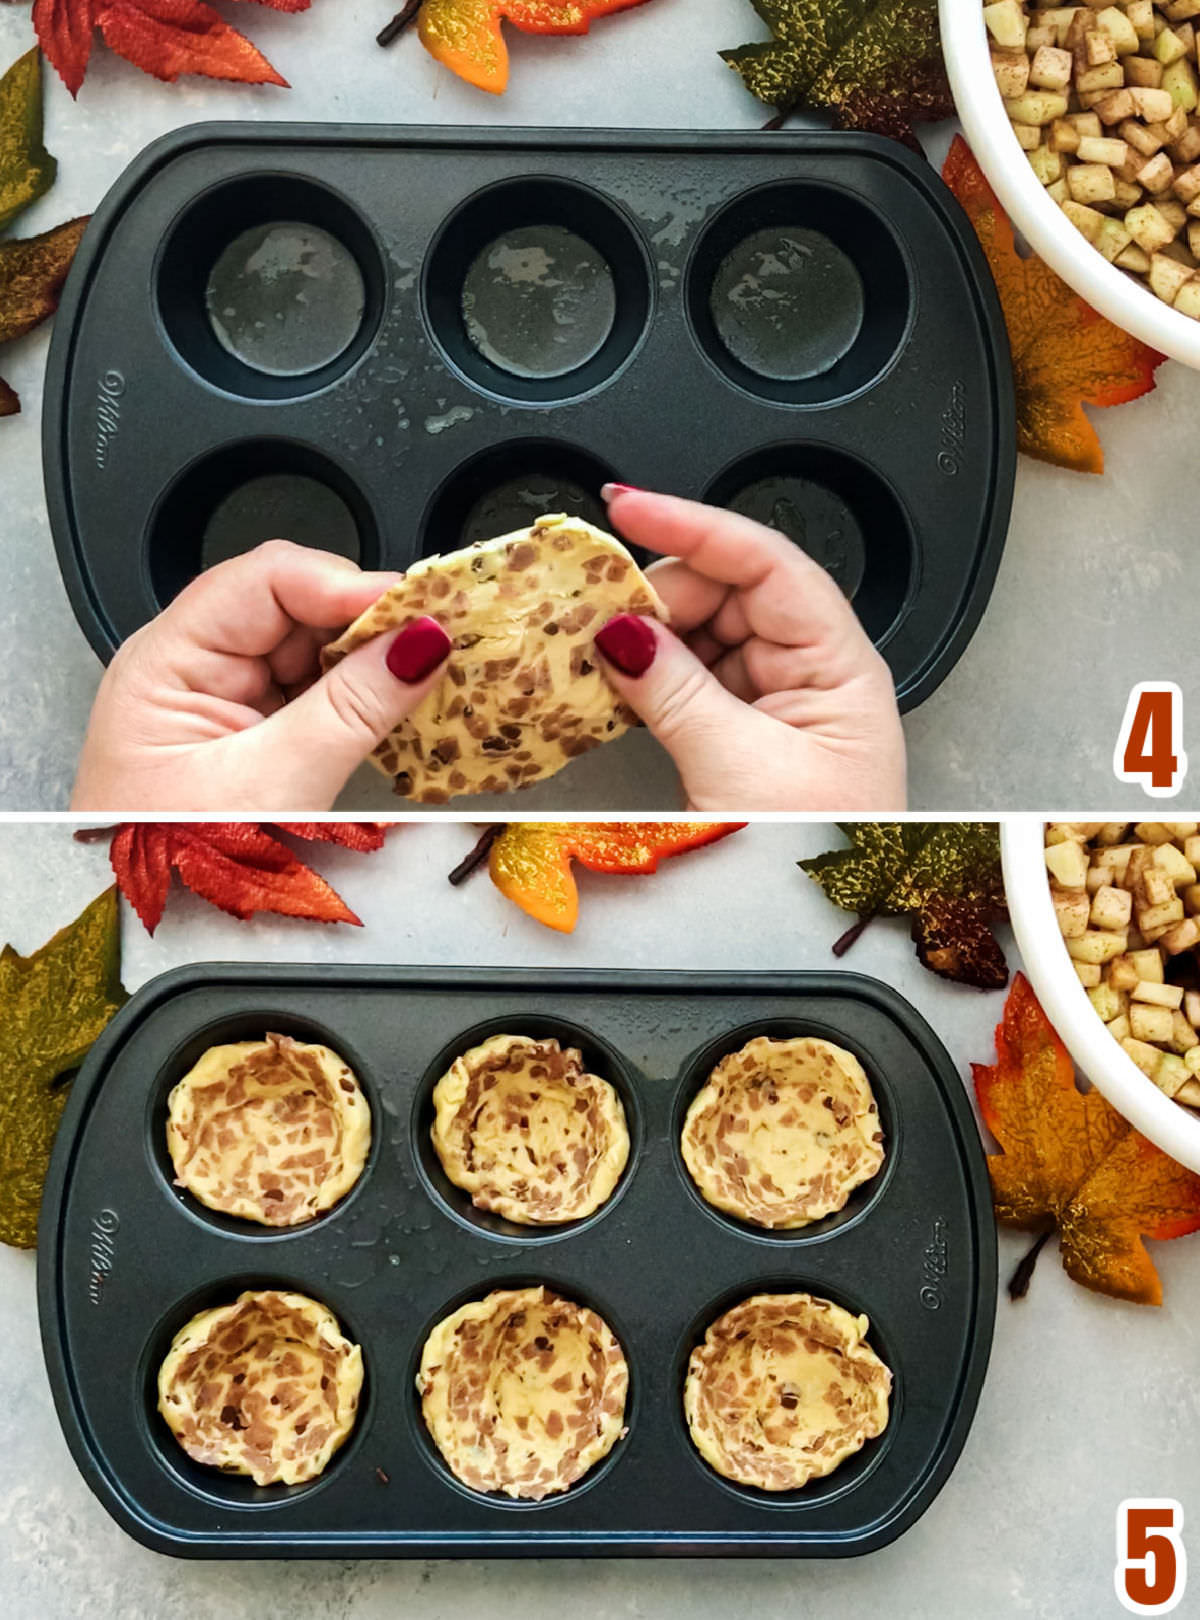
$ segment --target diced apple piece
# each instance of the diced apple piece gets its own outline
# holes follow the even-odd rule
[[[1173,307],[1182,314],[1196,320],[1200,320],[1200,281],[1194,277],[1181,287],[1176,296]]]
[[[1163,74],[1163,65],[1153,58],[1138,56],[1128,56],[1123,59],[1126,75],[1126,84],[1131,88],[1137,87],[1146,88],[1160,88]]]
[[[1064,161],[1062,155],[1054,151],[1047,145],[1040,145],[1037,149],[1029,153],[1030,164],[1042,185],[1048,186],[1064,177]]]
[[[1030,60],[1023,51],[1004,51],[993,49],[991,53],[991,62],[994,78],[1001,97],[1006,101],[1016,100],[1027,91],[1030,74]]]
[[[1044,856],[1046,866],[1059,887],[1065,890],[1084,891],[1089,862],[1087,852],[1081,843],[1073,839],[1066,839],[1046,849]]]
[[[1119,255],[1128,248],[1132,240],[1129,231],[1120,220],[1106,217],[1092,244],[1108,262],[1115,262]]]
[[[1080,163],[1070,166],[1066,173],[1068,188],[1075,202],[1091,207],[1098,204],[1115,200],[1115,182],[1111,169],[1102,163]]]
[[[1131,55],[1137,52],[1141,43],[1138,33],[1127,12],[1114,5],[1110,5],[1099,11],[1096,17],[1096,28],[1111,41],[1119,55]]]
[[[1069,198],[1061,204],[1062,212],[1089,242],[1094,243],[1105,222],[1105,216],[1097,210]]]
[[[1130,210],[1125,216],[1124,222],[1133,239],[1147,254],[1153,255],[1174,238],[1174,230],[1156,206],[1152,203],[1147,203]]]
[[[1028,24],[1025,13],[1018,0],[994,0],[994,3],[983,6],[983,17],[988,30],[992,37],[1000,47],[1025,49]]]
[[[1165,152],[1161,151],[1143,165],[1136,176],[1137,183],[1154,196],[1165,194],[1174,182],[1174,169],[1170,159]]]
[[[1174,104],[1170,95],[1166,90],[1137,87],[1130,90],[1134,103],[1136,114],[1148,123],[1159,123],[1165,121],[1171,114]]]
[[[1065,115],[1069,106],[1068,98],[1059,92],[1032,91],[1004,101],[1010,121],[1044,126]]]
[[[1086,137],[1080,139],[1077,150],[1078,159],[1084,164],[1103,164],[1113,168],[1119,167],[1127,161],[1129,150],[1127,143],[1117,138],[1106,138]]]
[[[1117,266],[1134,274],[1143,276],[1148,274],[1151,262],[1150,256],[1132,240],[1130,244],[1115,258],[1114,262]]]
[[[1061,91],[1070,83],[1073,69],[1073,61],[1070,52],[1052,47],[1041,47],[1033,58],[1028,70],[1030,82],[1041,89]]]
[[[1181,111],[1186,115],[1195,112],[1200,99],[1196,70],[1185,56],[1168,67],[1163,76],[1162,89],[1171,95],[1177,112]],[[1173,139],[1179,139],[1186,128],[1186,124]]]

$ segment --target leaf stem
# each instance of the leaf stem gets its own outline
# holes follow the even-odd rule
[[[860,937],[873,920],[873,913],[861,918],[835,942],[831,950],[836,957],[843,956]]]
[[[382,47],[389,46],[408,28],[418,15],[422,0],[407,0],[403,7],[377,35],[377,44]]]
[[[508,824],[497,822],[489,825],[485,830],[469,853],[449,875],[448,881],[454,886],[459,886],[487,860],[493,845],[505,830]]]
[[[1036,1240],[1015,1269],[1008,1283],[1008,1294],[1013,1301],[1022,1299],[1027,1295],[1036,1263],[1042,1249],[1051,1235],[1053,1228],[1043,1232]]]

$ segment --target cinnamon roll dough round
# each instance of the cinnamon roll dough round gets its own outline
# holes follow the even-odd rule
[[[785,1230],[802,1227],[842,1208],[855,1188],[877,1174],[884,1161],[883,1137],[874,1096],[863,1068],[854,1054],[816,1036],[781,1040],[759,1035],[718,1064],[688,1109],[680,1146],[688,1171],[706,1201],[718,1209],[762,1228]]]
[[[585,1071],[579,1050],[561,1047],[557,1040],[498,1034],[460,1055],[434,1088],[432,1143],[450,1181],[470,1194],[473,1205],[521,1224],[551,1224],[580,1219],[598,1209],[613,1193],[628,1158],[630,1142],[621,1096],[609,1082]]]
[[[751,1296],[716,1320],[690,1356],[684,1391],[684,1410],[691,1438],[704,1459],[723,1477],[767,1491],[793,1490],[832,1472],[868,1440],[882,1434],[888,1424],[891,1372],[865,1340],[870,1323],[829,1301],[805,1293]]]
[[[177,1182],[209,1208],[268,1226],[300,1225],[336,1204],[356,1183],[365,1165],[371,1142],[371,1110],[351,1069],[329,1048],[269,1033],[264,1039],[211,1047],[171,1091],[168,1105],[167,1143]]]
[[[158,1374],[158,1409],[181,1446],[193,1460],[224,1471],[251,1476],[258,1485],[302,1483],[317,1478],[354,1428],[363,1378],[361,1348],[347,1339],[329,1308],[294,1291],[246,1291],[232,1304],[199,1312],[176,1335]]]
[[[424,1345],[417,1381],[424,1420],[435,1444],[453,1474],[471,1489],[535,1501],[570,1488],[607,1454],[623,1434],[629,1371],[622,1348],[606,1322],[596,1313],[541,1286],[497,1291],[452,1312],[433,1329]]]

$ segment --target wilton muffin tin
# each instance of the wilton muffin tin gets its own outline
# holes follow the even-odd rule
[[[569,972],[207,965],[172,971],[141,989],[101,1037],[74,1083],[55,1150],[40,1221],[39,1294],[44,1349],[59,1417],[77,1464],[109,1512],[136,1538],[159,1551],[195,1556],[848,1555],[884,1546],[918,1519],[950,1475],[970,1426],[989,1355],[996,1293],[995,1232],[983,1152],[963,1084],[928,1024],[891,988],[857,975]],[[450,1310],[497,1287],[540,1282],[600,1311],[621,1341],[631,1370],[627,1437],[571,1491],[536,1504],[472,1492],[452,1478],[426,1433],[413,1383],[426,1334]],[[811,1291],[870,1317],[870,1342],[895,1375],[890,1427],[827,1478],[778,1496],[733,1484],[709,1469],[688,1438],[681,1405],[686,1359],[711,1322],[738,1300],[760,1290]],[[338,1207],[302,1228],[278,1232],[212,1213],[173,1186],[164,1140],[168,1091],[207,1047],[271,1030],[329,1044],[355,1068],[373,1112],[373,1143],[364,1176]],[[328,1305],[363,1350],[366,1382],[356,1430],[317,1482],[264,1488],[191,1462],[156,1413],[155,1375],[175,1332],[196,1312],[254,1286],[294,1287]],[[884,1169],[836,1214],[798,1233],[764,1233],[710,1209],[686,1175],[677,1143],[688,1103],[718,1060],[756,1034],[824,1036],[854,1051],[871,1077],[888,1149]],[[478,1211],[445,1178],[428,1139],[433,1085],[458,1052],[499,1031],[559,1037],[620,1090],[631,1133],[631,1159],[611,1199],[590,1218],[536,1231]]]
[[[599,488],[608,479],[727,504],[781,528],[837,577],[890,665],[903,707],[927,697],[959,657],[986,606],[1004,542],[1015,470],[1015,416],[1007,339],[990,275],[969,224],[933,170],[896,143],[865,135],[802,132],[644,134],[221,123],[176,131],[142,153],[96,213],[74,266],[54,329],[43,425],[47,493],[59,561],[76,614],[94,648],[105,658],[204,566],[280,533],[387,569],[507,531],[557,509],[605,523]]]

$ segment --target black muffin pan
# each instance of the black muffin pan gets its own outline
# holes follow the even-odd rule
[[[215,965],[177,969],[142,988],[103,1035],[74,1083],[52,1162],[40,1226],[39,1295],[44,1348],[58,1413],[75,1459],[98,1497],[126,1531],[157,1550],[186,1556],[853,1555],[886,1545],[918,1519],[948,1478],[967,1435],[989,1356],[996,1291],[995,1232],[983,1153],[961,1078],[927,1023],[892,989],[858,975],[559,972]],[[425,1336],[448,1311],[497,1287],[542,1283],[599,1310],[621,1340],[631,1369],[626,1438],[571,1491],[536,1505],[473,1492],[453,1479],[426,1434],[414,1382]],[[811,1290],[871,1319],[869,1339],[895,1376],[890,1427],[826,1479],[777,1496],[719,1478],[690,1443],[681,1409],[686,1359],[716,1315],[758,1290]],[[285,1233],[216,1215],[173,1187],[164,1143],[167,1093],[208,1046],[268,1031],[330,1044],[354,1066],[373,1111],[373,1143],[364,1176],[335,1210]],[[267,1488],[190,1462],[156,1412],[155,1374],[174,1334],[194,1313],[257,1285],[295,1288],[325,1302],[364,1351],[365,1390],[356,1429],[317,1482]],[[826,1036],[857,1053],[873,1084],[888,1151],[884,1169],[836,1214],[797,1233],[766,1233],[713,1211],[689,1180],[677,1145],[687,1104],[721,1057],[758,1034]],[[630,1162],[611,1199],[585,1221],[533,1230],[478,1211],[445,1177],[428,1141],[432,1087],[457,1053],[500,1031],[559,1037],[620,1091],[631,1134]]]
[[[560,508],[604,524],[600,487],[607,479],[730,505],[782,528],[837,577],[891,667],[902,706],[916,705],[937,686],[962,652],[986,605],[1003,547],[1015,475],[1015,418],[1008,341],[991,278],[967,219],[932,169],[896,143],[856,133],[611,133],[218,123],[176,131],[143,152],[102,204],[85,236],[55,325],[44,414],[45,479],[58,558],[78,620],[104,659],[205,565],[277,534],[344,552],[368,567],[406,568],[416,557],[508,531]],[[259,369],[272,320],[297,318],[278,275],[269,284],[286,306],[261,310],[223,282],[210,307],[247,339],[228,348],[210,322],[209,276],[239,238],[273,224],[303,227],[341,260],[325,274],[331,358],[318,331],[305,334],[314,369],[296,376]],[[583,266],[559,252],[564,231],[582,246]],[[481,253],[496,277],[477,282]]]

